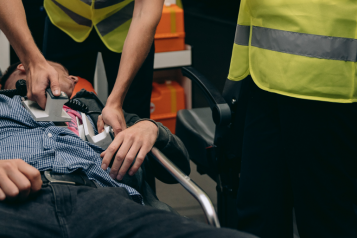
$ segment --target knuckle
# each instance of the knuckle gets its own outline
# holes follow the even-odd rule
[[[22,164],[27,162],[23,161],[25,160],[20,159],[15,159],[14,162]]]
[[[40,94],[41,91],[36,87],[34,88],[32,88],[32,93],[35,97],[36,94],[36,96]]]
[[[27,182],[25,182],[20,185],[19,185],[18,189],[21,191],[29,190],[31,188],[31,184],[28,180]]]
[[[133,162],[134,161],[134,157],[130,156],[127,156],[126,159],[128,162]]]
[[[137,156],[137,159],[136,159],[139,163],[140,161],[140,164],[144,161],[145,157],[143,156]]]
[[[32,180],[36,180],[40,179],[41,175],[39,171],[36,169],[37,170],[32,170],[34,171],[30,174],[29,175],[29,179]]]
[[[7,196],[13,198],[19,195],[19,189],[17,188],[12,188],[14,189],[10,189],[7,193]]]
[[[134,166],[132,167],[130,172],[133,174],[135,174],[139,168],[139,166]]]
[[[116,154],[115,159],[120,161],[124,159],[125,157],[126,156],[122,154],[124,153],[117,153],[117,156]]]
[[[113,164],[110,171],[111,175],[113,173],[117,173],[118,169],[119,171],[120,165],[117,163],[113,163]]]
[[[27,95],[28,98],[30,99],[34,98],[33,97],[31,90],[28,90]]]
[[[12,163],[9,161],[4,161],[2,165],[3,169],[4,169],[8,171],[13,169],[14,167],[13,163]]]
[[[115,147],[111,146],[110,145],[107,149],[108,152],[110,153],[114,153],[116,149]]]

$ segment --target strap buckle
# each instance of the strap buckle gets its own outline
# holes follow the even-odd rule
[[[44,171],[44,175],[47,180],[51,183],[62,183],[76,185],[76,183],[71,181],[58,180],[52,177],[51,175],[51,171]]]

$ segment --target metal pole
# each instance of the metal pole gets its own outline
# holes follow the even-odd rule
[[[200,204],[205,214],[207,223],[220,229],[220,224],[215,210],[209,198],[205,192],[193,181],[171,162],[165,155],[160,152],[157,148],[153,147],[151,151],[154,156],[153,156],[161,165],[165,167],[172,176],[190,193],[191,193]]]

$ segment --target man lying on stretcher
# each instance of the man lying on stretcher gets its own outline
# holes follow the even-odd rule
[[[135,115],[126,114],[127,124],[131,127],[121,132],[105,152],[100,148],[80,139],[76,133],[76,128],[69,129],[55,126],[52,122],[36,122],[22,105],[19,95],[12,98],[0,94],[0,201],[0,237],[190,237],[253,237],[230,229],[216,229],[204,224],[198,223],[172,213],[141,205],[143,201],[140,192],[118,181],[124,176],[137,153],[136,163],[129,170],[129,174],[135,173],[143,161],[147,153],[154,145],[170,154],[170,158],[187,162],[188,158],[187,153],[181,141],[160,124],[149,121],[142,121]],[[13,89],[17,80],[26,78],[23,66],[19,64],[9,68],[1,80],[4,89]],[[51,63],[59,73],[61,89],[70,97],[78,78],[72,76],[59,64]],[[118,147],[119,149],[111,170],[107,167]],[[48,183],[53,178],[66,181],[62,183]],[[79,115],[74,111],[66,109],[73,115]]]

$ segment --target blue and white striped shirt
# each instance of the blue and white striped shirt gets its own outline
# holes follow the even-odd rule
[[[53,122],[37,122],[33,119],[28,111],[22,106],[20,97],[16,95],[13,99],[0,94],[0,160],[13,159],[22,159],[27,163],[42,171],[51,170],[57,173],[70,173],[76,170],[80,169],[85,172],[89,179],[94,180],[103,187],[124,187],[136,202],[142,203],[142,197],[136,190],[126,185],[113,180],[109,175],[109,169],[105,171],[101,169],[101,159],[100,154],[103,149],[81,139],[74,133],[68,129],[54,126]]]

